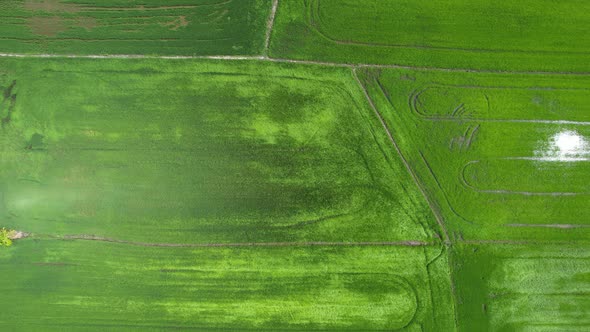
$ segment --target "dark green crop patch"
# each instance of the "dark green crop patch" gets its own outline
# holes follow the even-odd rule
[[[264,42],[265,24],[270,8],[270,2],[262,0],[225,1],[221,0],[165,1],[150,0],[144,1],[133,1],[113,0],[89,2],[83,1],[34,0],[3,0],[0,6],[0,50],[19,53],[80,54],[183,55],[202,55],[235,54],[248,55],[261,53]]]

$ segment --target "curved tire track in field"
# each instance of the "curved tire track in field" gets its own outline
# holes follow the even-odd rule
[[[435,174],[430,165],[421,151],[419,151],[421,157],[423,161],[436,183],[438,187],[442,193],[448,206],[452,213],[465,222],[472,225],[476,223],[467,219],[458,213],[454,208],[450,202],[446,193]]]
[[[588,51],[573,51],[551,50],[529,50],[515,49],[511,50],[505,49],[494,49],[472,48],[453,47],[443,46],[419,45],[397,44],[376,43],[340,40],[330,36],[320,28],[321,18],[319,14],[320,0],[311,0],[306,10],[307,14],[307,24],[311,27],[323,38],[337,45],[348,45],[368,47],[418,49],[442,51],[455,51],[468,53],[486,53],[509,54],[513,53],[520,54],[553,54],[560,55],[564,54],[569,55],[586,55],[590,54]]]
[[[414,305],[412,314],[409,318],[405,324],[395,330],[401,330],[406,328],[416,320],[419,308],[421,307],[420,304],[418,293],[415,288],[409,280],[401,275],[394,275],[396,280],[395,281],[401,288],[405,289],[408,293],[413,294],[412,300]]]
[[[441,122],[476,122],[511,123],[523,123],[546,124],[563,124],[585,126],[590,126],[590,122],[588,121],[553,120],[515,119],[494,119],[478,118],[454,116],[446,116],[442,115],[438,116],[428,115],[420,110],[420,95],[433,87],[431,86],[427,86],[419,90],[417,88],[411,92],[409,97],[408,104],[413,113],[414,113],[420,118],[426,121]],[[489,103],[489,97],[485,96]],[[511,87],[503,87],[507,89]]]
[[[389,139],[408,172],[409,172],[415,183],[426,200],[438,223],[443,233],[443,239],[446,244],[450,244],[450,238],[447,230],[443,222],[443,218],[440,212],[432,200],[427,194],[425,189],[418,179],[418,178],[403,155],[384,119],[376,107],[366,88],[357,76],[356,68],[352,68],[352,73],[354,78],[364,94],[367,101],[382,125]]]
[[[496,194],[509,194],[513,195],[534,196],[572,196],[589,195],[590,193],[564,192],[535,192],[525,191],[503,190],[486,190],[480,189],[473,185],[468,182],[466,178],[466,169],[470,166],[481,162],[481,160],[473,160],[466,163],[461,169],[459,177],[462,185],[466,188],[474,191],[479,193]]]

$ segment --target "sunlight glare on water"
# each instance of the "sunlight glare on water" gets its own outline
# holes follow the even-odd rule
[[[540,160],[551,161],[586,161],[590,160],[590,146],[585,138],[577,132],[572,130],[566,130],[555,134],[551,137],[548,143],[543,144],[543,149],[535,151],[535,155],[537,155]]]

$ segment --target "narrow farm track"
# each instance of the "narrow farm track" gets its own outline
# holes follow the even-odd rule
[[[270,40],[274,23],[279,0],[273,0],[272,9],[271,7],[271,12],[267,21],[267,29],[265,37],[264,54],[268,55],[269,50]]]
[[[22,241],[28,239],[35,240],[90,241],[114,243],[142,247],[159,247],[182,248],[213,248],[217,247],[221,248],[242,247],[355,247],[370,246],[385,247],[389,246],[394,247],[436,247],[441,245],[439,241],[434,242],[418,241],[414,240],[406,241],[355,242],[329,242],[321,241],[299,242],[253,242],[231,243],[162,243],[131,241],[93,235],[88,234],[66,235],[61,236],[55,235],[26,233],[26,235],[15,239]],[[475,245],[489,244],[504,245],[525,245],[546,244],[550,242],[531,240],[467,240],[457,239],[456,243]],[[566,229],[575,228],[586,228],[590,227],[589,225],[572,224],[550,224],[546,225],[536,224],[507,224],[508,227],[540,227]],[[552,241],[549,243],[559,245],[572,243],[567,241]],[[451,247],[454,243],[446,243],[446,247]]]
[[[85,55],[63,54],[32,54],[10,53],[0,53],[0,57],[27,58],[63,58],[86,59],[166,59],[189,60],[193,59],[197,60],[202,59],[219,60],[236,61],[253,60],[280,63],[288,63],[308,65],[314,65],[330,67],[351,68],[403,69],[426,71],[434,71],[456,73],[483,73],[539,75],[561,75],[584,76],[590,76],[590,72],[570,72],[556,71],[552,72],[542,71],[508,71],[480,70],[461,68],[422,67],[418,66],[388,65],[366,64],[362,63],[358,64],[339,63],[307,60],[298,60],[279,58],[273,58],[263,55],[251,56],[158,56],[129,54],[109,55]]]
[[[299,242],[256,242],[234,243],[160,243],[131,241],[93,235],[86,234],[55,236],[57,235],[35,235],[33,234],[29,236],[33,239],[46,240],[79,240],[105,242],[145,247],[173,247],[180,248],[184,247],[191,248],[224,247],[304,247],[319,246],[323,247],[338,246],[350,247],[355,246],[395,246],[410,247],[437,246],[441,244],[435,242],[413,241],[369,242],[325,242],[321,241]]]
[[[548,241],[532,240],[464,240],[458,239],[457,243],[472,245],[545,245],[549,244],[554,245],[570,245],[573,243],[570,241],[552,240]],[[581,243],[589,242],[585,241]]]

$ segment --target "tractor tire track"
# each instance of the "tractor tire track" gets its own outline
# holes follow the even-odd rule
[[[546,120],[524,119],[503,119],[485,118],[461,117],[462,114],[455,114],[459,110],[457,109],[450,115],[430,115],[420,110],[421,103],[420,98],[422,94],[432,87],[428,86],[420,90],[413,90],[410,94],[408,103],[412,112],[422,120],[436,122],[457,122],[461,123],[465,122],[494,123],[522,123],[545,124],[558,124],[560,125],[565,124],[569,125],[590,126],[590,121],[555,120]],[[512,88],[510,87],[489,87],[492,88]],[[485,96],[487,102],[489,103],[489,96]],[[578,89],[581,90],[588,90],[586,89]]]
[[[443,218],[435,204],[427,194],[425,189],[418,179],[417,176],[402,153],[384,119],[376,107],[366,88],[357,76],[356,68],[353,68],[352,72],[353,76],[363,93],[370,106],[381,123],[389,139],[403,163],[405,167],[412,177],[427,202],[435,217],[443,233],[443,239],[446,244],[451,244],[448,232],[443,222]]]
[[[508,194],[512,195],[535,196],[552,196],[556,197],[563,196],[571,196],[590,195],[590,193],[580,192],[536,192],[524,191],[502,190],[486,190],[480,189],[473,185],[468,182],[466,178],[466,169],[470,166],[481,162],[481,160],[473,160],[468,162],[462,167],[459,178],[462,185],[466,188],[471,190],[475,192],[489,194]]]

